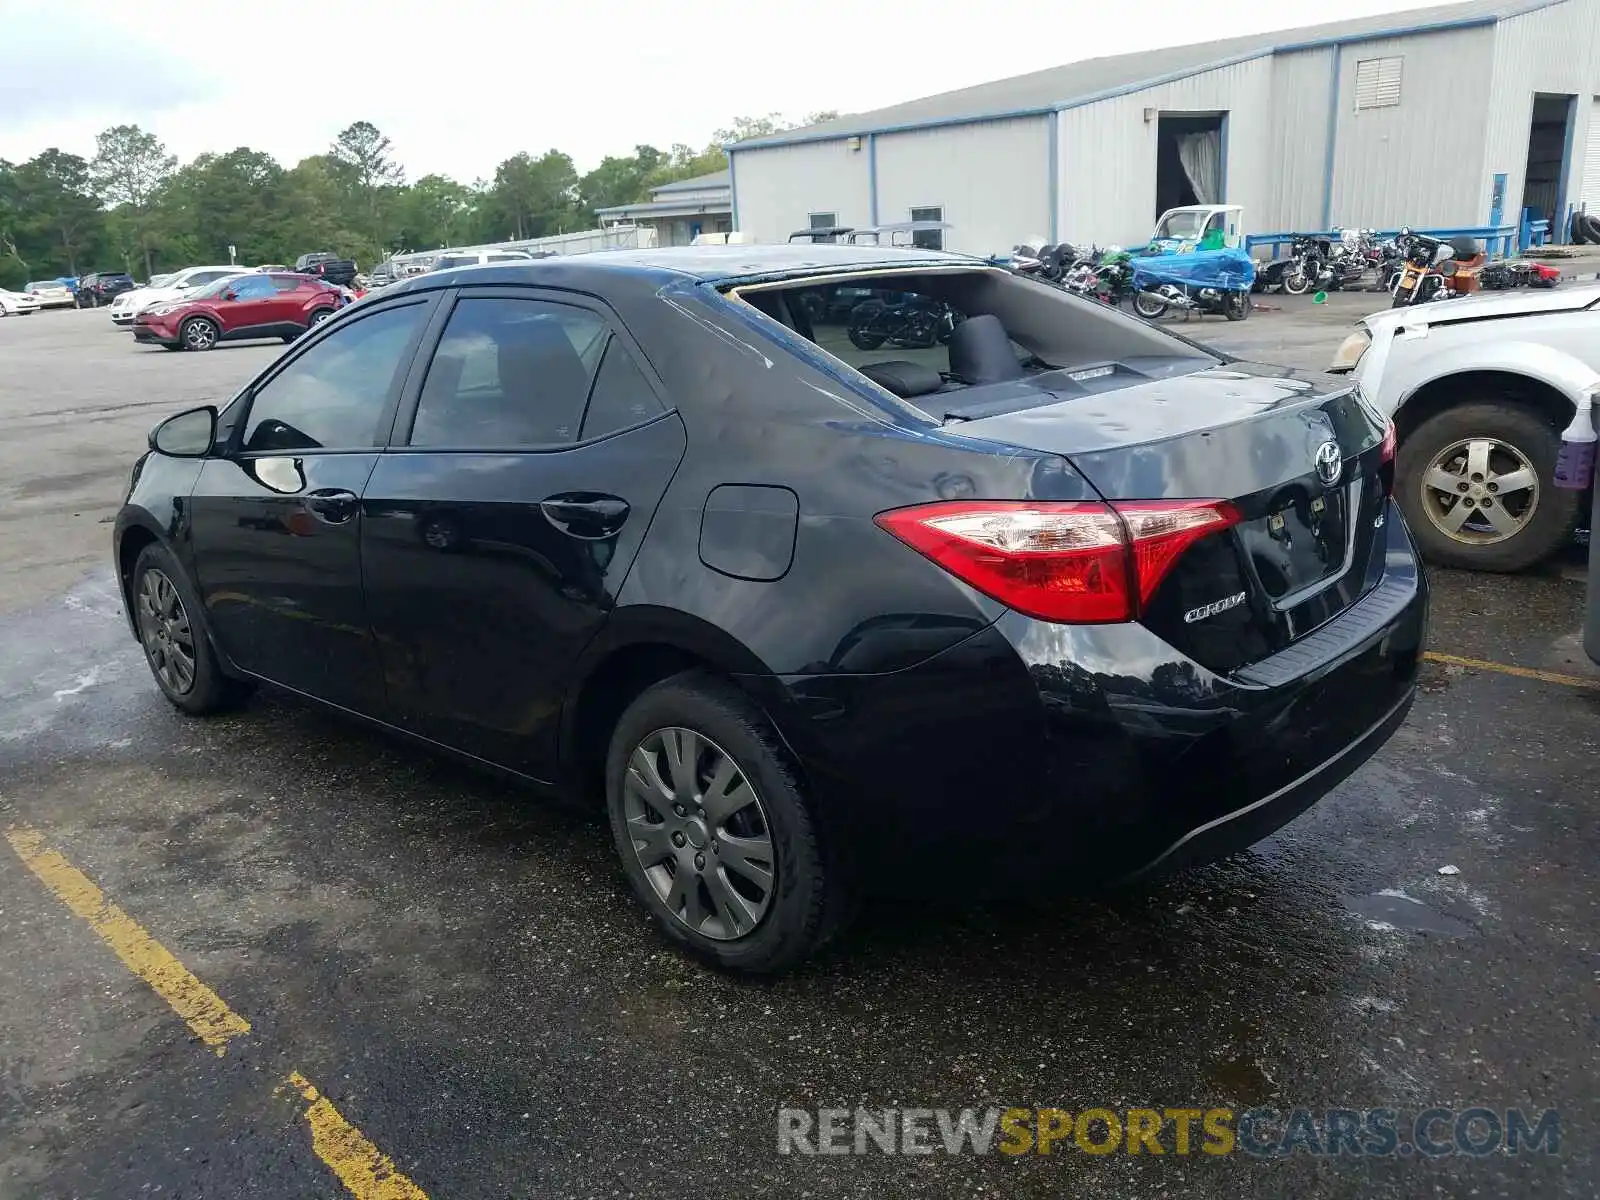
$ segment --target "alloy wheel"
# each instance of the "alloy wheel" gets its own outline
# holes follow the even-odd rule
[[[205,350],[210,348],[216,341],[217,332],[214,326],[208,321],[202,319],[190,322],[183,330],[183,338],[186,345],[192,350]]]
[[[1475,438],[1456,441],[1437,453],[1422,474],[1419,486],[1423,511],[1439,530],[1454,540],[1468,545],[1489,545],[1502,542],[1522,532],[1537,511],[1540,495],[1539,477],[1530,459],[1517,446],[1492,438]]]
[[[137,606],[137,615],[141,639],[153,671],[168,690],[177,695],[187,694],[195,684],[196,662],[193,630],[181,599],[170,578],[158,568],[149,568],[141,578]]]
[[[667,727],[646,735],[630,754],[622,787],[628,840],[645,878],[674,917],[700,935],[720,942],[751,934],[767,913],[775,893],[777,866],[768,815],[749,778],[729,754],[705,736],[682,727]]]
[[[325,310],[320,310],[312,314],[311,321],[312,326],[319,325],[332,317],[332,312]]]

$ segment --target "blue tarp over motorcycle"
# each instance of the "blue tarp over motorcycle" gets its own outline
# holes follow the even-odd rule
[[[1174,284],[1234,290],[1248,290],[1255,280],[1254,262],[1246,251],[1238,249],[1215,250],[1172,253],[1147,253],[1131,257],[1135,286],[1141,288],[1162,284]]]

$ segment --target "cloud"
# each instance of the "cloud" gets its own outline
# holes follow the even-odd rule
[[[23,128],[93,115],[103,117],[108,123],[145,121],[152,115],[219,94],[223,86],[220,67],[175,54],[146,33],[111,19],[82,20],[64,19],[63,5],[5,5],[0,16],[0,106],[13,137]]]

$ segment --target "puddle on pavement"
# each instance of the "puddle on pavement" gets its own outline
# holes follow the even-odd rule
[[[1472,936],[1477,932],[1472,926],[1458,919],[1436,911],[1402,893],[1387,891],[1364,896],[1344,897],[1343,902],[1347,909],[1374,927],[1458,937]]]

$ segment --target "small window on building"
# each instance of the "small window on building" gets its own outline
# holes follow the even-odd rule
[[[1359,111],[1400,105],[1403,67],[1403,57],[1396,56],[1358,61],[1356,69],[1355,111]]]
[[[914,247],[932,250],[943,250],[943,229],[931,229],[913,231],[912,242]],[[910,209],[910,219],[914,222],[943,222],[942,207],[921,207]]]
[[[809,222],[808,227],[813,230],[833,228],[838,225],[837,214],[833,212],[814,213],[809,213]]]

